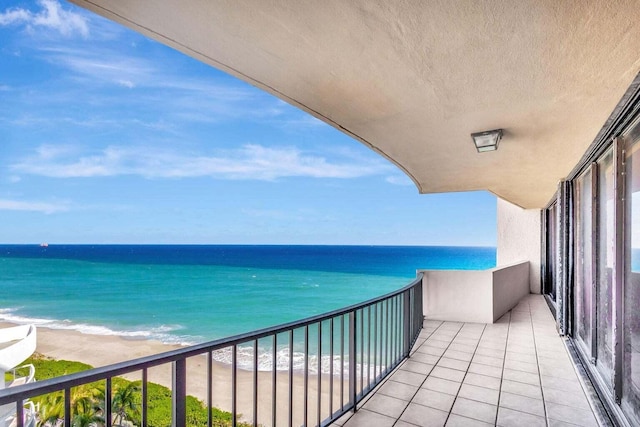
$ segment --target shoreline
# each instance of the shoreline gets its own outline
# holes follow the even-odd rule
[[[72,330],[52,329],[37,325],[37,341],[36,352],[53,359],[83,362],[97,368],[156,354],[187,347],[186,345],[168,344],[156,340],[140,339],[132,339],[115,335],[94,335]],[[212,365],[212,381],[213,385],[212,402],[214,407],[227,411],[232,409],[232,372],[231,365],[213,360]],[[191,357],[187,360],[187,393],[207,403],[207,358],[204,354]],[[244,421],[251,421],[253,416],[253,371],[237,369],[237,408]],[[265,396],[258,400],[258,422],[263,425],[271,425],[272,412],[272,371],[258,371],[258,396]],[[289,381],[288,372],[276,371],[276,383],[277,405],[276,411],[277,425],[288,423]],[[293,389],[294,419],[304,424],[303,416],[304,374],[293,373]],[[171,388],[172,374],[170,363],[148,369],[148,381]],[[316,416],[317,376],[310,374],[308,392],[310,397],[308,410],[310,419]],[[322,415],[327,417],[329,406],[329,380],[326,375],[322,375],[321,381],[323,405]],[[334,402],[340,402],[339,381],[334,380]],[[141,374],[132,373],[122,376],[130,380],[141,380]],[[2,321],[0,328],[15,326],[18,324]]]
[[[76,330],[48,328],[46,326],[36,325],[37,331],[37,343],[36,352],[55,359],[62,359],[82,362],[91,365],[96,368],[155,354],[186,347],[178,344],[169,344],[158,341],[141,338],[129,339],[132,337],[124,337],[117,335],[101,335],[84,333]],[[15,326],[22,324],[2,321],[0,324],[0,328]]]

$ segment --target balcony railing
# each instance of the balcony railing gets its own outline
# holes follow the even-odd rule
[[[24,407],[28,400],[51,392],[62,392],[64,396],[64,426],[71,426],[73,417],[71,406],[72,388],[100,381],[105,385],[103,420],[113,420],[112,382],[115,377],[141,375],[140,425],[148,426],[148,387],[150,371],[164,365],[172,369],[172,426],[190,425],[186,404],[190,375],[206,375],[206,392],[204,400],[208,408],[208,427],[213,426],[213,394],[224,394],[228,402],[232,425],[240,423],[256,426],[326,426],[352,409],[403,360],[407,357],[421,330],[423,321],[422,294],[422,275],[402,289],[362,303],[299,321],[103,367],[20,386],[0,390],[0,406],[15,405],[16,427],[24,426]],[[225,369],[230,378],[224,386],[212,372],[216,369]],[[200,365],[201,371],[186,369],[190,366]],[[218,363],[224,359],[231,365]]]

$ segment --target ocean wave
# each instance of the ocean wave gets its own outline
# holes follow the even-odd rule
[[[349,372],[349,356],[345,355],[343,365],[343,360],[340,354],[335,355],[323,355],[320,359],[320,370],[321,374],[329,375],[332,371],[334,376],[340,376],[341,370],[344,376],[348,376]],[[236,361],[239,369],[248,370],[253,370],[254,362],[254,350],[253,346],[238,346],[236,352]],[[264,349],[258,348],[257,366],[259,371],[272,371],[274,363],[273,349]],[[277,350],[275,355],[276,361],[276,371],[288,371],[290,367],[290,353],[288,347]],[[228,347],[213,352],[212,357],[214,361],[226,364],[231,365],[233,361],[233,347]],[[293,351],[292,356],[293,373],[299,373],[304,372],[305,364],[305,353]],[[356,363],[356,370],[358,376],[363,370],[366,374],[368,368],[372,377],[381,369],[380,365],[365,363]],[[308,356],[307,366],[310,374],[318,374],[318,355],[310,354]],[[333,364],[333,371],[330,370]]]
[[[39,327],[61,330],[73,330],[84,334],[118,336],[129,339],[154,340],[169,344],[189,346],[203,341],[198,337],[171,333],[185,328],[181,325],[161,325],[142,330],[118,330],[104,326],[73,322],[67,319],[62,320],[23,316],[18,313],[20,308],[2,308],[0,312],[0,321],[18,324],[33,324]],[[318,356],[311,352],[307,357],[307,366],[310,374],[318,374],[318,368],[323,375],[329,375],[332,371],[334,376],[340,376],[341,371],[347,377],[349,373],[349,357],[345,354],[344,363],[340,354],[329,355],[323,354],[318,364]],[[239,369],[246,370],[253,370],[254,362],[254,347],[250,345],[237,345],[236,360]],[[274,364],[274,356],[273,349],[258,347],[257,367],[259,371],[272,371]],[[275,365],[277,371],[288,371],[290,367],[290,352],[288,346],[283,346],[275,352]],[[220,363],[231,365],[233,361],[233,347],[226,347],[212,352],[213,360]],[[305,372],[305,352],[293,351],[292,356],[292,366],[295,373]],[[357,375],[368,370],[372,376],[380,370],[380,365],[365,363],[356,363]]]
[[[155,340],[166,344],[191,345],[198,343],[198,337],[174,334],[170,333],[184,329],[183,325],[162,325],[150,327],[146,329],[114,329],[105,326],[74,322],[68,319],[63,320],[32,317],[28,317],[18,314],[20,308],[5,308],[0,310],[0,321],[18,324],[33,324],[39,327],[60,330],[73,330],[84,334],[95,335],[118,336],[131,339],[138,339]]]

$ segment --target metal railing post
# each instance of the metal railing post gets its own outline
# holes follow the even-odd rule
[[[64,390],[64,425],[67,426],[71,426],[72,417],[71,410],[71,388],[69,387]]]
[[[148,377],[148,372],[146,367],[142,371],[142,379],[141,402],[141,427],[147,427],[148,419],[147,415],[148,401],[148,387],[147,383]]]
[[[16,404],[16,427],[23,427],[24,425],[24,413],[23,409],[24,402],[19,400]],[[33,417],[36,414],[32,414]]]
[[[105,403],[105,415],[104,420],[106,425],[108,426],[112,424],[112,378],[107,378],[105,382],[105,391],[104,396],[105,400],[104,405]]]
[[[277,400],[277,334],[273,334],[272,345],[273,345],[272,356],[272,375],[271,379],[272,383],[272,416],[271,414],[272,422],[272,426],[276,427],[277,412],[276,414]]]
[[[207,427],[213,427],[213,401],[212,403],[213,395],[213,380],[212,376],[213,364],[213,354],[211,350],[207,354]]]
[[[231,395],[231,401],[232,425],[235,427],[237,423],[237,368],[237,343],[232,346],[232,372]]]
[[[256,427],[258,426],[258,340],[254,340],[253,368],[253,426]]]
[[[344,335],[344,315],[340,315],[340,330],[341,334],[340,341],[340,359],[341,363],[340,370],[340,403],[341,411],[344,410],[344,363],[345,359],[344,342],[345,344]]]
[[[304,373],[303,382],[304,386],[303,395],[303,412],[304,426],[308,426],[308,408],[309,370],[309,328],[307,324],[304,329]]]
[[[180,359],[173,362],[172,371],[172,427],[182,427],[186,425],[186,359]]]
[[[334,404],[333,400],[334,392],[333,394],[334,386],[334,318],[330,318],[330,354],[329,377],[330,381],[329,386],[329,414],[333,416],[333,404]]]
[[[276,410],[277,404],[277,334],[273,334],[272,343],[273,347],[272,354],[272,370],[271,377],[272,385],[271,383],[272,403],[271,415],[272,421],[272,426],[276,427],[277,414]]]
[[[293,364],[293,359],[294,357],[293,352],[294,348],[293,346],[294,332],[293,328],[289,330],[289,356],[288,379],[288,398],[289,402],[288,425],[289,427],[293,427]]]
[[[416,336],[419,332],[419,330],[422,330],[424,323],[424,300],[425,296],[424,285],[421,281],[418,285],[419,293],[418,300],[417,298],[418,308],[419,318],[418,331],[416,331]]]
[[[403,352],[403,356],[408,357],[410,354],[412,321],[411,316],[411,305],[410,290],[408,290],[404,293],[403,310],[403,325],[404,331],[403,335],[404,345]]]
[[[322,410],[321,405],[322,401],[321,397],[322,387],[321,389],[322,383],[322,321],[318,323],[318,338],[317,361],[317,371],[318,375],[317,382],[317,425],[320,426],[321,424],[321,420]]]
[[[356,315],[355,310],[349,313],[349,392],[350,400],[353,405],[353,412],[355,413],[357,409],[356,406],[356,335],[355,327],[356,329]]]

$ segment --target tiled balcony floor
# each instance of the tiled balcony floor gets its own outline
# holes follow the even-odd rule
[[[476,426],[594,426],[598,425],[562,339],[556,332],[554,319],[543,297],[539,295],[529,295],[495,324],[486,324],[425,321],[424,328],[411,356],[363,403],[355,414],[350,413],[334,424],[345,427]]]

